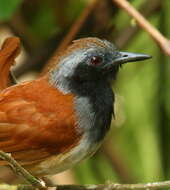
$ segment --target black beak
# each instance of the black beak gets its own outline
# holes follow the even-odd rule
[[[150,59],[152,57],[149,55],[143,54],[133,53],[123,52],[119,52],[119,56],[118,54],[117,58],[115,58],[113,63],[116,64],[121,64],[129,62],[141,61],[146,59]]]

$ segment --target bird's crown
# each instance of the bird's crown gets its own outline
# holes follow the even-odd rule
[[[88,38],[83,38],[72,41],[72,45],[71,43],[67,48],[63,50],[58,52],[55,57],[51,60],[53,62],[52,67],[52,68],[56,66],[64,57],[68,56],[73,53],[77,51],[91,49],[89,48],[105,49],[109,50],[110,49],[112,51],[116,51],[116,47],[111,43],[106,40],[102,40],[98,38],[94,37],[86,37]]]
[[[93,47],[97,47],[101,48],[112,49],[114,51],[116,50],[115,46],[111,43],[105,40],[102,40],[98,38],[94,37],[90,37],[86,38],[82,38],[77,40],[74,40],[72,44],[67,48],[65,52],[68,53],[70,53],[76,50],[83,49],[85,49]]]

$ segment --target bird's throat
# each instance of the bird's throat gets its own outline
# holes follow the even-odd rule
[[[98,89],[97,87],[91,92],[89,92],[89,94],[85,96],[83,95],[77,95],[75,99],[75,107],[79,123],[78,123],[80,128],[89,133],[89,140],[94,142],[98,142],[102,141],[108,131],[109,130],[112,117],[114,111],[113,108],[114,99],[114,95],[111,89],[110,88],[106,88]]]

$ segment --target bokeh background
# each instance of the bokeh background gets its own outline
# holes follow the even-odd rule
[[[19,81],[29,80],[37,77],[45,65],[63,41],[75,22],[80,19],[84,10],[91,9],[85,22],[76,22],[82,26],[74,38],[93,36],[107,39],[116,44],[119,49],[126,51],[146,53],[152,55],[153,59],[138,63],[130,63],[123,66],[119,73],[117,80],[113,86],[114,91],[116,94],[116,119],[112,121],[112,128],[105,141],[97,153],[91,158],[82,162],[73,169],[52,177],[53,182],[61,184],[73,183],[86,184],[94,184],[103,183],[108,181],[126,183],[130,183],[154,181],[164,180],[170,178],[170,63],[169,58],[164,55],[156,44],[147,33],[137,26],[134,19],[130,18],[126,13],[115,5],[112,0],[98,0],[92,8],[90,7],[94,0],[0,0],[0,43],[8,36],[16,36],[20,37],[22,44],[22,52],[17,61],[17,65],[13,68],[15,75]],[[128,0],[135,7],[158,29],[166,36],[170,38],[170,0]],[[0,168],[0,176],[2,182],[4,179],[9,183],[14,180],[4,168]]]

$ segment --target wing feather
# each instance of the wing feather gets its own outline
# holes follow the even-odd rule
[[[59,154],[67,151],[78,143],[80,136],[76,127],[75,116],[73,105],[73,96],[71,95],[67,96],[62,94],[55,89],[44,82],[43,86],[41,86],[41,82],[37,91],[32,90],[36,84],[36,81],[21,85],[17,85],[9,88],[5,90],[0,93],[0,150],[11,153],[14,158],[21,164],[25,165],[36,163],[50,156]],[[0,166],[6,163],[0,160]],[[44,93],[47,91],[48,89],[48,93]]]

